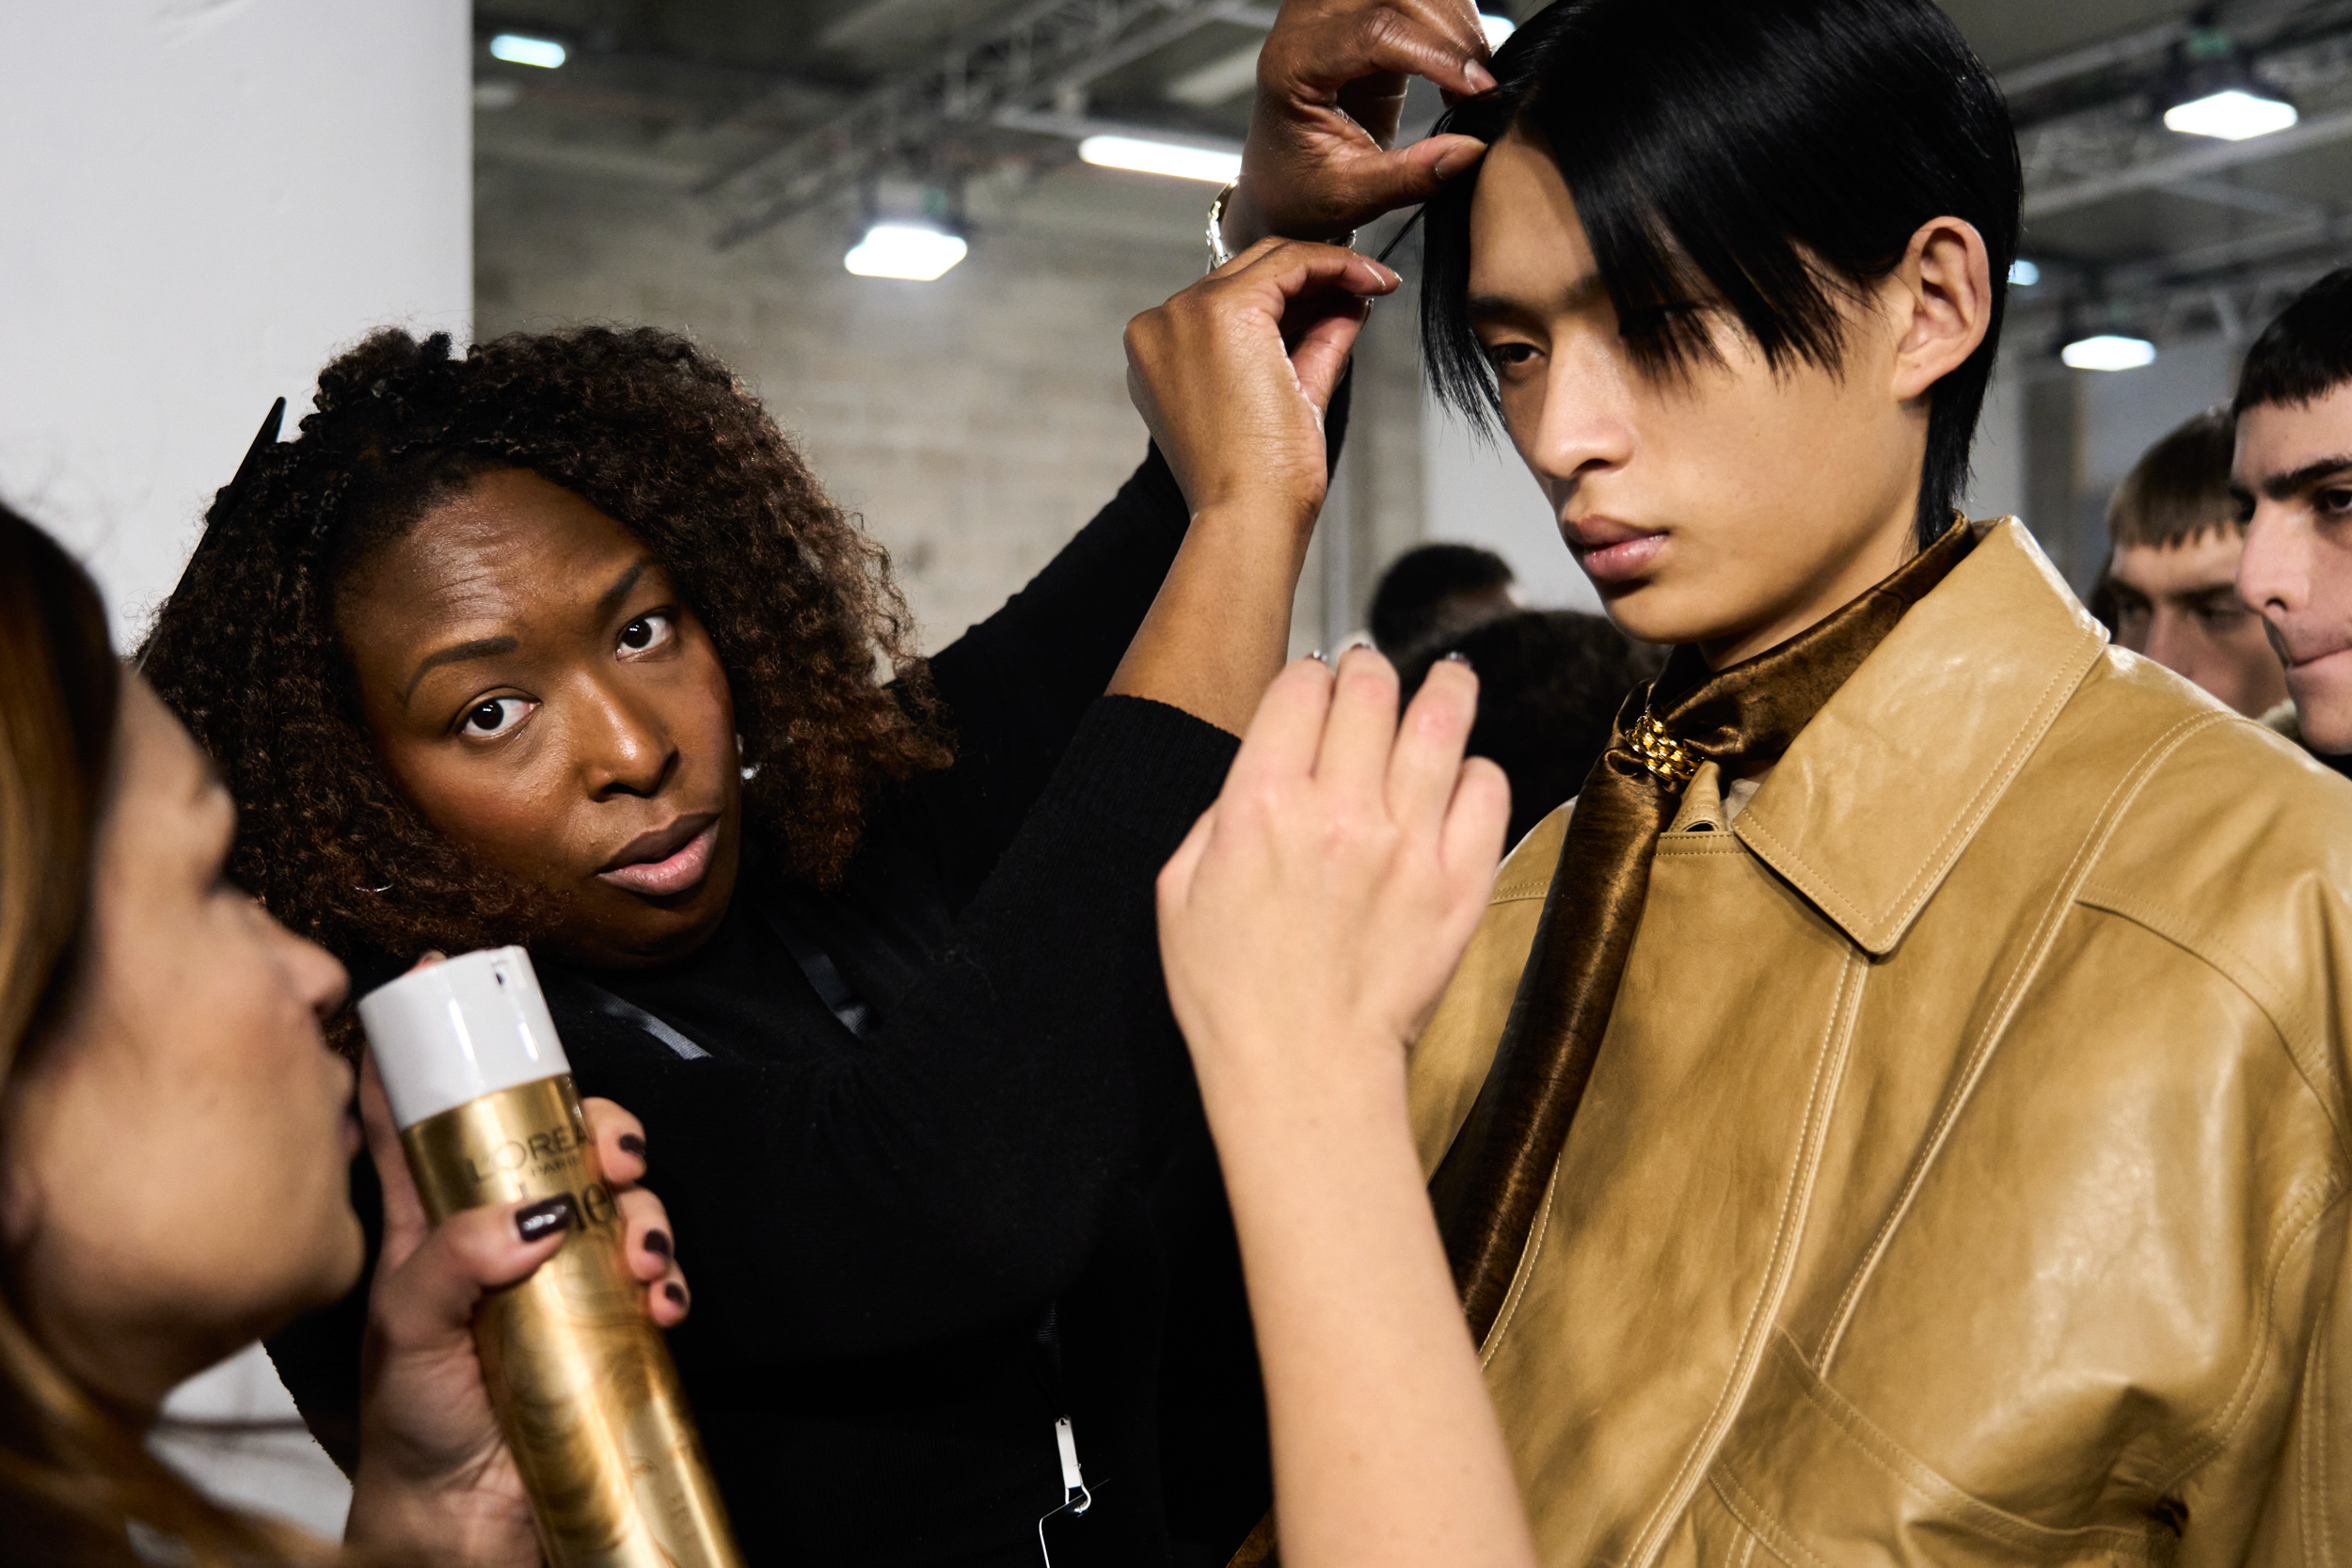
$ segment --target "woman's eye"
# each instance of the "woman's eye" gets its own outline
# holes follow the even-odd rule
[[[668,643],[675,635],[674,619],[670,614],[658,612],[639,617],[627,625],[618,636],[619,646],[624,653],[644,653],[657,649]]]
[[[1527,363],[1534,357],[1535,351],[1533,345],[1522,342],[1503,342],[1485,345],[1484,352],[1489,362],[1498,372]]]
[[[493,738],[509,733],[525,719],[537,705],[519,697],[501,697],[487,700],[469,709],[460,723],[460,733],[481,738]]]

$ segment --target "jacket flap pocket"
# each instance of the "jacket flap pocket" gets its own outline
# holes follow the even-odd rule
[[[2054,1529],[1989,1505],[1961,1490],[1901,1447],[1818,1377],[1785,1333],[1777,1333],[1744,1407],[1710,1470],[1709,1483],[1727,1509],[1791,1568],[1872,1568],[1932,1562],[1964,1568],[2042,1568],[2057,1562],[2169,1560],[2177,1537],[2153,1520],[2144,1528],[2096,1527]]]

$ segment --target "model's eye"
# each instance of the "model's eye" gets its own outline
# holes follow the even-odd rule
[[[509,733],[534,710],[537,704],[519,697],[501,697],[486,700],[469,710],[460,723],[460,733],[479,738],[494,738]]]
[[[2317,506],[2323,514],[2333,516],[2343,516],[2352,513],[2352,487],[2341,486],[2330,486],[2316,492]]]
[[[1536,352],[1534,345],[1524,342],[1507,341],[1482,345],[1482,350],[1490,364],[1499,372],[1528,363],[1534,359]]]
[[[642,654],[659,649],[675,639],[675,618],[667,612],[654,612],[634,619],[622,629],[618,639],[619,646],[624,655]]]

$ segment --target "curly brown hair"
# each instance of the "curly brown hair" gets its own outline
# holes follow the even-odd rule
[[[382,330],[326,366],[298,440],[263,443],[209,509],[206,532],[139,656],[146,676],[221,768],[243,816],[230,873],[286,924],[350,959],[528,940],[540,925],[522,891],[467,861],[404,795],[375,757],[334,616],[337,590],[370,553],[490,469],[525,468],[579,494],[634,533],[660,560],[708,631],[730,681],[743,752],[745,823],[787,876],[823,886],[839,879],[877,788],[950,760],[884,550],[824,494],[789,439],[728,371],[682,337],[652,329],[585,328],[503,337],[453,357],[449,337]]]

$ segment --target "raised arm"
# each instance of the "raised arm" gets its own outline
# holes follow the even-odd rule
[[[1239,734],[1285,657],[1298,571],[1328,483],[1323,420],[1367,309],[1365,301],[1397,287],[1397,275],[1377,261],[1332,246],[1265,240],[1128,326],[1129,389],[1183,490],[1192,519],[1184,545],[1110,684],[1110,692],[1161,701],[1232,733]]]
[[[1443,1562],[1464,1568],[1532,1568],[1535,1556],[1503,1443],[1454,1290],[1410,1135],[1406,1106],[1406,1046],[1435,1004],[1485,905],[1508,813],[1508,787],[1492,764],[1461,756],[1475,707],[1475,680],[1456,663],[1436,669],[1397,729],[1395,674],[1375,652],[1349,653],[1335,677],[1312,660],[1292,666],[1269,691],[1221,793],[1158,879],[1159,930],[1172,1004],[1191,1051],[1235,1216],[1267,1389],[1282,1560],[1292,1568],[1384,1568]]]

